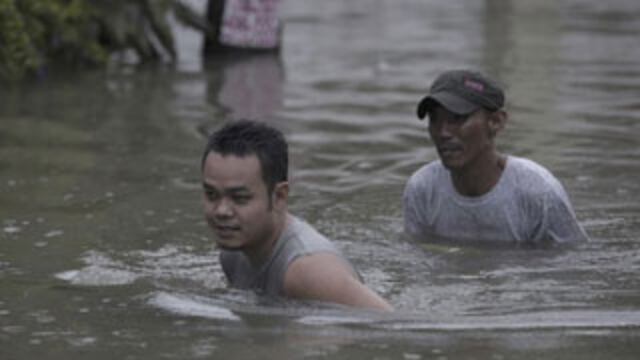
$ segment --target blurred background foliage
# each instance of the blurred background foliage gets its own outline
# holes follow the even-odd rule
[[[173,62],[176,57],[174,39],[168,20],[171,15],[179,21],[205,32],[210,31],[205,18],[197,14],[186,4],[178,0],[0,0],[0,81],[15,81],[44,74],[49,69],[58,65],[78,67],[101,67],[112,61],[140,63],[151,62]]]

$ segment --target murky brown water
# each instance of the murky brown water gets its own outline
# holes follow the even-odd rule
[[[178,69],[101,74],[71,74],[0,94],[0,359],[310,358],[353,359],[636,359],[640,349],[640,195],[640,45],[640,4],[636,1],[555,1],[289,0],[285,1],[285,47],[281,58],[259,57],[212,65],[204,71],[193,49],[197,41],[182,32],[183,58]],[[511,120],[498,145],[504,152],[531,158],[550,168],[563,182],[592,241],[571,251],[472,248],[424,245],[403,241],[400,196],[407,177],[420,165],[436,157],[423,125],[414,116],[414,105],[437,72],[453,67],[478,67],[498,77],[507,87]],[[202,220],[199,187],[199,159],[205,133],[227,118],[258,115],[284,129],[292,143],[293,209],[334,240],[360,268],[367,282],[398,308],[396,313],[385,317],[358,311],[273,301],[226,289],[209,232]]]

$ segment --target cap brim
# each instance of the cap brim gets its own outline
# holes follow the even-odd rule
[[[479,109],[481,106],[470,102],[454,94],[447,92],[439,92],[425,97],[419,102],[417,109],[417,115],[419,119],[423,119],[434,106],[439,105],[451,112],[458,115],[467,115],[472,113]]]

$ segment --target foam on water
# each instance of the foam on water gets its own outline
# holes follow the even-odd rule
[[[200,301],[195,298],[163,292],[159,292],[151,296],[148,301],[149,304],[167,311],[181,315],[201,317],[212,319],[238,321],[241,319],[229,310],[213,303]]]

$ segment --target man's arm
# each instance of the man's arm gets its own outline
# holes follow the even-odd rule
[[[423,175],[424,171],[413,175],[408,181],[403,192],[402,199],[404,229],[404,233],[413,239],[420,240],[425,239],[428,228],[426,224],[429,208],[428,204],[432,199],[429,183],[431,183],[430,177]]]
[[[393,311],[392,306],[374,292],[359,281],[351,269],[346,265],[342,259],[331,253],[317,253],[311,255],[303,256],[293,261],[285,273],[284,286],[284,291],[286,295],[293,298],[331,302],[352,306],[388,311]]]
[[[548,219],[547,237],[551,239],[556,243],[561,244],[573,244],[586,241],[588,240],[588,236],[578,221],[572,206],[566,195],[564,196],[550,196],[546,206],[547,217]]]

